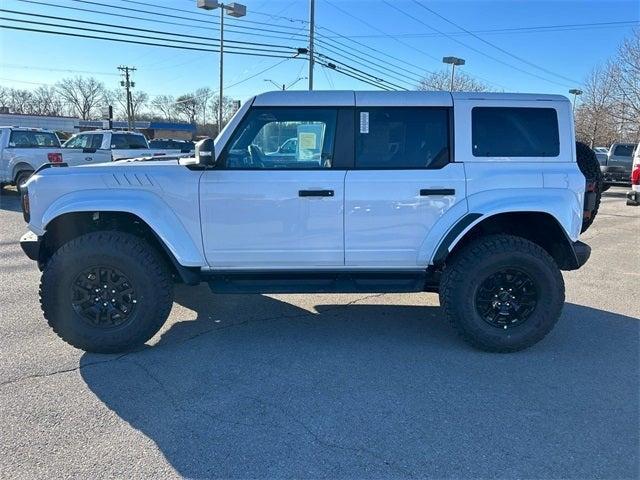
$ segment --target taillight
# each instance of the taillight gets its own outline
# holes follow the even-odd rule
[[[47,156],[49,163],[62,163],[63,159],[62,158],[62,153],[57,152],[59,153],[48,153]]]
[[[632,172],[631,177],[631,181],[632,185],[640,185],[640,164],[636,164]]]

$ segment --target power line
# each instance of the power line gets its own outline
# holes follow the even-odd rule
[[[407,82],[407,77],[402,77],[397,74],[390,73],[389,68],[390,66],[393,71],[394,65],[383,61],[383,64],[377,63],[371,60],[371,58],[366,58],[356,55],[338,47],[337,48],[324,41],[316,41],[323,49],[335,54],[349,59],[359,65],[368,67],[372,70],[389,76],[403,82]],[[410,75],[414,81],[420,81],[423,77],[406,69],[406,73]],[[384,71],[371,67],[371,64],[386,70]]]
[[[51,72],[74,73],[78,73],[95,75],[100,76],[120,76],[116,73],[110,72],[100,72],[83,70],[65,69],[49,68],[27,65],[23,65],[9,64],[5,63],[1,65],[5,68],[13,69],[34,70],[47,71]]]
[[[39,14],[28,12],[23,12],[14,10],[0,9],[0,12],[51,19],[92,25],[105,26],[109,27],[136,31],[145,32],[178,37],[183,38],[192,38],[219,43],[218,39],[211,37],[201,36],[170,32],[126,26],[101,22],[97,22],[80,19]],[[279,48],[285,48],[295,50],[295,48],[282,45],[232,40],[226,40],[226,42],[246,45],[250,45]],[[67,28],[76,28],[74,27],[64,27]],[[146,36],[143,38],[152,38]]]
[[[448,23],[456,27],[480,41],[515,59],[546,73],[573,83],[580,85],[582,83],[575,80],[556,73],[510,52],[482,38],[470,31],[443,16],[432,9],[419,2],[416,0],[411,0],[416,4],[422,8],[430,12],[434,15]],[[386,3],[390,5],[386,0],[382,0]]]
[[[64,9],[75,11],[79,11],[119,18],[125,18],[134,20],[164,24],[174,26],[178,26],[187,27],[191,29],[198,29],[205,30],[209,32],[214,31],[219,31],[218,27],[212,26],[206,27],[201,25],[164,21],[166,20],[153,19],[130,15],[107,12],[98,10],[73,6],[75,7],[47,3],[35,0],[15,0],[20,2]],[[291,36],[286,37],[275,35],[271,35],[263,33],[239,31],[229,28],[225,29],[230,32],[253,36],[257,36],[265,38],[291,39]],[[306,38],[303,34],[295,34],[294,35]]]
[[[616,28],[622,26],[640,25],[640,21],[613,21],[611,22],[601,22],[539,26],[476,30],[470,31],[475,34],[486,34],[490,35],[505,34],[530,33],[562,31],[583,30],[603,28]],[[461,31],[454,32],[432,33],[410,33],[388,34],[396,38],[430,38],[448,35],[455,36],[466,36],[471,34]],[[365,34],[361,35],[349,35],[346,37],[352,39],[357,38],[378,38],[388,36],[386,35]],[[335,37],[326,37],[330,39]]]
[[[146,39],[153,39],[183,44],[217,47],[216,42],[220,43],[213,39],[206,39],[215,43],[205,43],[144,35],[106,30],[64,25],[37,21],[8,18],[2,18],[3,20],[15,22],[60,28],[65,28],[96,33],[102,33]],[[164,35],[181,37],[184,35],[168,32],[164,32],[155,30],[141,29],[130,27],[124,27],[112,24],[108,24],[97,22],[93,22],[36,14],[29,14],[16,12],[23,15],[50,18],[66,21],[86,24],[110,26],[116,28],[139,31],[157,33]],[[289,53],[297,51],[297,48],[267,44],[262,44],[250,42],[231,41],[231,43],[238,43],[259,46],[272,47],[266,50],[262,48],[246,47],[244,46],[240,47],[232,45],[228,48],[232,48],[262,52],[275,53]],[[0,12],[6,12],[6,10],[0,9]],[[194,36],[186,36],[191,39]],[[274,47],[279,50],[273,50]]]
[[[185,50],[201,51],[217,53],[219,50],[177,45],[171,45],[145,42],[115,38],[103,37],[63,32],[21,27],[5,25],[0,24],[0,28],[15,30],[49,34],[80,38],[84,38],[111,41],[122,43],[144,45]],[[236,55],[241,55],[265,57],[276,58],[294,58],[292,57],[286,57],[279,55],[274,55],[254,53],[230,51],[229,54]]]
[[[211,22],[219,24],[219,21],[212,15],[205,13],[170,7],[133,0],[119,0],[123,2],[140,5],[170,11],[175,11],[208,18],[207,22]],[[242,19],[244,20],[236,19],[232,17],[228,17],[225,21],[240,22],[243,24],[253,24],[288,29],[299,31],[300,27],[294,27],[286,25],[275,25],[271,23]]]
[[[187,20],[193,22],[197,22],[207,24],[207,25],[216,24],[215,20],[211,19],[207,20],[170,14],[165,14],[158,12],[133,8],[100,3],[89,0],[68,0],[74,2],[98,6],[105,8],[108,8],[139,13],[143,13],[151,15],[174,19]],[[239,25],[233,25],[234,28],[242,28],[250,30],[261,31],[283,34],[291,34],[291,32],[272,30],[274,29],[264,29],[257,27],[247,27]]]
[[[328,56],[321,53],[317,53],[317,57],[324,58],[330,62],[336,64],[341,65],[346,68],[357,73],[365,76],[370,77],[377,82],[383,84],[402,90],[409,90],[406,88],[388,81],[364,71],[357,68],[351,66],[345,63]]]
[[[454,37],[450,37],[443,32],[401,9],[400,10],[396,9],[389,3],[385,0],[382,0],[384,3],[398,11],[404,15],[433,30],[446,36],[455,42],[471,50],[506,66],[542,80],[558,85],[567,86],[562,84],[523,69],[516,66],[484,52]]]
[[[369,80],[351,72],[345,71],[341,69],[337,66],[331,63],[326,62],[318,58],[317,63],[320,65],[328,68],[337,72],[341,74],[361,81],[375,87],[388,91],[392,89],[384,85],[381,85],[376,82]]]

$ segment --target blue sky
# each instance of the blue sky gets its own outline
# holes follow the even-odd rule
[[[377,69],[385,72],[376,74],[409,88],[415,84],[414,76],[444,68],[440,59],[448,54],[466,58],[465,71],[498,90],[567,94],[568,89],[582,81],[592,68],[614,54],[619,43],[634,28],[630,24],[607,26],[567,27],[528,31],[485,32],[476,34],[503,50],[497,49],[461,31],[411,0],[374,1],[316,0],[316,20],[321,41],[316,50],[363,70]],[[153,46],[136,45],[0,29],[0,85],[25,88],[54,83],[62,77],[91,73],[112,89],[119,85],[117,66],[122,64],[136,66],[136,87],[152,95],[187,93],[204,86],[218,89],[218,54],[214,52],[185,51]],[[469,31],[479,31],[609,22],[640,22],[640,5],[639,1],[421,1],[425,6]],[[200,36],[218,37],[217,31],[209,30],[210,21],[218,21],[218,13],[207,13],[195,7],[196,0],[136,0],[141,3],[156,4],[157,9],[128,0],[91,0],[87,2],[68,0],[41,0],[42,4],[17,0],[1,0],[2,9]],[[246,0],[247,16],[238,20],[227,18],[225,39],[305,48],[304,37],[308,15],[308,0]],[[225,94],[240,99],[274,88],[264,78],[287,84],[307,74],[307,62],[295,59],[287,60],[225,54]],[[318,66],[315,71],[315,89],[373,89],[366,84]],[[114,29],[2,12],[2,17],[103,29]],[[143,10],[189,18],[179,19],[110,8],[103,5]],[[346,59],[329,50],[328,44],[349,51],[358,58]],[[74,32],[69,29],[32,25],[29,27]],[[85,13],[81,8],[102,11],[109,14]],[[0,24],[18,26],[25,24],[0,20]],[[167,25],[159,22],[179,22],[188,26]],[[299,81],[294,88],[306,88],[306,81]],[[129,15],[135,18],[114,18],[113,14]],[[277,33],[264,32],[258,28],[283,32]],[[403,69],[391,66],[386,61],[400,65]],[[160,7],[186,10],[178,12]],[[76,31],[90,35],[100,34]]]

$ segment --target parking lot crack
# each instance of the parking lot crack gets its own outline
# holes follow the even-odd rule
[[[16,378],[10,379],[0,382],[0,388],[10,385],[30,380],[55,376],[61,374],[73,372],[82,370],[82,369],[94,366],[117,361],[134,352],[128,352],[118,356],[102,360],[98,360],[93,362],[89,362],[72,367],[60,369],[48,372],[32,374]]]
[[[290,413],[280,406],[266,401],[260,398],[248,395],[242,395],[247,399],[254,401],[264,408],[270,408],[279,412],[297,425],[313,439],[313,441],[326,449],[337,450],[348,452],[354,452],[367,455],[381,462],[385,465],[394,470],[405,477],[414,478],[414,474],[393,462],[385,458],[377,452],[366,448],[355,446],[348,446],[341,444],[332,442],[321,436],[304,422]]]

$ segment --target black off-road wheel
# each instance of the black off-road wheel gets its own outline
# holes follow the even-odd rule
[[[454,254],[452,259],[447,262],[442,275],[440,291],[440,302],[452,326],[465,341],[474,347],[488,352],[513,352],[525,349],[540,341],[555,325],[562,311],[565,295],[564,282],[560,271],[552,257],[538,245],[520,237],[508,235],[490,235],[473,241]]]
[[[603,183],[603,177],[597,157],[594,151],[586,144],[582,142],[576,142],[576,158],[579,169],[585,177],[586,181],[586,192],[587,196],[592,191],[595,195],[595,200],[593,204],[589,205],[585,204],[581,232],[586,231],[594,221],[599,209],[601,200],[602,192],[606,190]]]
[[[46,264],[41,278],[40,299],[44,316],[57,335],[72,346],[89,352],[112,353],[127,351],[141,345],[157,333],[168,317],[173,302],[173,283],[167,265],[154,248],[138,237],[123,232],[105,231],[85,234],[70,241],[57,250]]]

